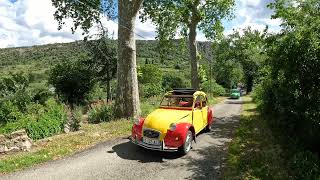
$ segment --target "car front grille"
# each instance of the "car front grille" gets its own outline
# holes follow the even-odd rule
[[[145,129],[143,132],[143,136],[150,138],[159,138],[160,134],[160,132],[153,130],[149,129]]]

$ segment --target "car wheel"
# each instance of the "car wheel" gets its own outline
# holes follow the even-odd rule
[[[212,129],[211,124],[208,124],[205,129],[206,132],[210,132]]]
[[[179,152],[183,155],[187,154],[191,149],[192,147],[192,141],[193,139],[192,132],[189,130],[186,137],[184,144],[179,148]]]

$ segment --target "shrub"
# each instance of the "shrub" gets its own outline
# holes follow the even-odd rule
[[[23,115],[20,111],[17,105],[16,105],[10,101],[3,101],[5,102],[0,102],[0,123],[3,124],[16,121],[20,119]]]
[[[174,69],[179,70],[181,69],[181,66],[178,64],[177,63],[174,67]]]
[[[45,102],[45,105],[34,103],[30,103],[27,107],[27,111],[24,115],[18,111],[20,113],[15,120],[16,121],[11,121],[7,123],[0,128],[0,133],[7,134],[20,129],[26,129],[28,136],[34,139],[40,139],[54,135],[58,133],[62,132],[67,117],[63,105],[59,104],[52,98]]]
[[[141,93],[142,96],[148,98],[154,96],[160,95],[163,91],[162,86],[161,88],[161,84],[149,83],[145,84],[143,84],[141,88],[142,88]]]
[[[31,93],[32,102],[35,102],[44,105],[47,100],[53,96],[53,93],[49,91],[49,90],[48,86],[44,83],[37,83],[30,85],[30,89]]]
[[[295,179],[319,179],[320,177],[320,161],[317,155],[309,151],[302,151],[293,155],[293,156],[290,160],[290,165],[292,169],[295,173]]]
[[[65,113],[63,105],[59,104],[53,99],[49,99],[45,104],[46,105],[41,107],[41,105],[37,104],[31,105],[33,106],[28,109],[32,112],[29,116],[30,123],[29,121],[25,128],[28,134],[32,139],[40,139],[54,135],[59,133],[62,132],[65,123],[67,119],[66,113]],[[34,112],[35,108],[33,107],[37,107],[37,112]],[[31,114],[34,113],[36,114]]]
[[[221,96],[225,95],[226,91],[225,90],[222,86],[218,84],[214,81],[213,80],[210,84],[210,81],[206,81],[201,84],[201,90],[206,92],[211,93],[214,95]]]
[[[87,99],[89,102],[92,101],[96,100],[105,99],[107,94],[106,89],[103,87],[102,87],[100,83],[96,83],[93,87],[91,91],[88,93],[87,98]]]
[[[88,121],[91,123],[110,122],[109,121],[113,120],[114,116],[113,110],[113,106],[111,105],[103,105],[100,107],[93,108],[89,110],[89,114]]]
[[[163,87],[166,91],[171,90],[174,88],[184,88],[188,86],[187,84],[181,76],[171,73],[168,73],[163,76],[162,85]]]
[[[0,79],[0,107],[3,102],[7,102],[9,101],[21,111],[25,111],[26,105],[31,102],[31,98],[30,94],[28,90],[29,85],[29,81],[28,77],[24,74],[20,73],[16,74],[11,74],[10,76]]]
[[[147,65],[140,66],[138,72],[139,72],[139,76],[138,77],[139,83],[145,84],[148,83],[158,84],[162,79],[162,72],[156,65],[150,64],[145,64]]]
[[[90,92],[94,85],[94,77],[95,73],[93,69],[80,61],[72,62],[74,61],[66,61],[53,67],[51,71],[49,79],[49,83],[54,86],[57,93],[62,100],[69,103],[80,103],[84,101],[86,95]]]

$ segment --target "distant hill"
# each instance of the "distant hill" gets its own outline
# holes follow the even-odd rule
[[[39,45],[30,47],[26,47],[8,48],[0,49],[0,75],[5,75],[11,72],[17,72],[22,71],[32,73],[40,75],[39,76],[48,74],[45,72],[53,65],[59,62],[64,61],[80,58],[86,58],[86,51],[85,46],[83,41],[75,41],[77,42],[65,43],[60,43],[44,45]],[[150,63],[159,64],[161,68],[173,68],[177,66],[181,68],[188,68],[189,65],[188,52],[185,47],[182,46],[180,41],[178,39],[173,43],[174,47],[169,50],[166,54],[164,62],[160,62],[160,58],[158,44],[157,40],[137,40],[137,58],[138,64]],[[209,43],[207,42],[199,42],[200,47]],[[116,41],[113,41],[115,46]]]

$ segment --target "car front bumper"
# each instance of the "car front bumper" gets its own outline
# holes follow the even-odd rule
[[[176,147],[169,147],[165,146],[165,144],[163,140],[160,146],[155,145],[147,144],[137,138],[135,138],[131,137],[130,139],[132,143],[133,143],[144,148],[152,150],[160,151],[173,152],[178,150],[178,148]]]

